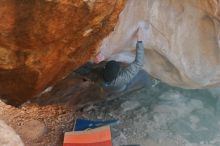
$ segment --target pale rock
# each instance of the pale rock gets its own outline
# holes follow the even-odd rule
[[[4,122],[5,121],[0,120],[0,145],[3,146],[24,146],[24,145],[22,141],[19,136],[20,135],[17,135],[15,131]]]
[[[142,0],[128,0],[126,5],[120,16],[118,24],[113,32],[107,37],[103,41],[100,47],[102,53],[110,60],[112,59],[125,62],[131,62],[134,57],[136,40],[134,36],[139,26],[144,28],[145,38],[144,37],[145,55],[145,62],[144,69],[153,76],[160,79],[165,82],[177,86],[187,88],[202,88],[214,86],[216,87],[220,85],[220,23],[220,2],[217,0]],[[123,53],[129,54],[131,55],[122,55]]]

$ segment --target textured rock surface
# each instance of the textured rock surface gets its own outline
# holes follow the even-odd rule
[[[24,146],[24,145],[20,138],[11,127],[10,127],[1,120],[0,121],[0,145],[3,146]]]
[[[22,102],[43,90],[46,87],[58,80],[64,77],[74,69],[75,69],[90,59],[96,52],[97,47],[101,41],[114,27],[120,12],[124,6],[124,0],[21,0],[1,0],[0,3],[0,81],[0,96],[9,99],[18,103]]]
[[[18,130],[21,135],[26,138],[31,140],[35,140],[42,137],[47,131],[47,129],[44,123],[40,121],[36,120],[31,120],[24,122],[22,126],[18,128],[20,130]]]
[[[129,62],[133,59],[132,52],[135,46],[135,41],[133,36],[139,25],[145,26],[145,33],[146,37],[144,41],[146,52],[145,69],[154,76],[172,85],[188,88],[200,88],[220,85],[220,0],[137,0],[128,0],[126,7],[120,16],[119,23],[115,29],[103,42],[101,47],[102,53],[110,59],[116,59]]]

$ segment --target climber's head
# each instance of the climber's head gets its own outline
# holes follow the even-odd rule
[[[109,61],[105,66],[103,74],[104,81],[107,83],[109,83],[115,79],[116,79],[117,76],[120,69],[120,66],[118,62],[114,61]]]

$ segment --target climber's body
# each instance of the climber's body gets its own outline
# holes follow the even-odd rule
[[[138,41],[136,45],[136,56],[135,61],[130,64],[126,67],[121,67],[118,62],[114,61],[109,61],[106,65],[103,75],[104,83],[104,87],[111,90],[119,91],[123,91],[131,81],[138,73],[142,68],[144,63],[144,48],[143,43],[142,41]],[[110,69],[112,68],[115,68],[115,70]]]
[[[142,68],[144,63],[144,46],[142,41],[143,35],[141,29],[139,29],[137,35],[136,52],[136,56],[134,61],[126,67],[122,67],[118,62],[114,61],[109,61],[106,65],[103,73],[104,87],[106,89],[112,91],[120,92],[126,89],[127,86],[131,81],[139,72]]]

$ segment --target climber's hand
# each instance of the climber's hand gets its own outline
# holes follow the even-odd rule
[[[144,31],[142,27],[139,27],[137,31],[137,41],[143,41],[144,39]]]
[[[98,53],[94,59],[94,63],[98,64],[99,63],[105,60],[105,56],[101,53]]]

